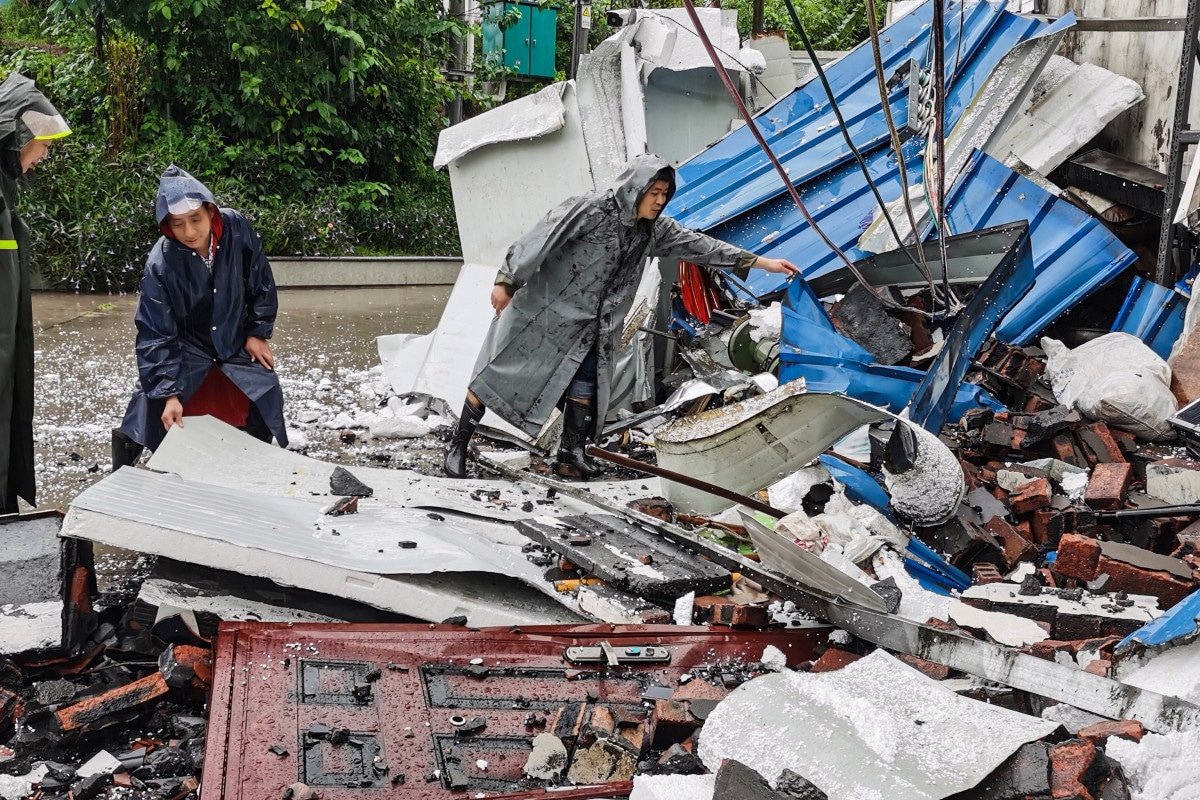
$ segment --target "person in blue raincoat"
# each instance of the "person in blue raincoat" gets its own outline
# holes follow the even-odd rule
[[[135,320],[139,384],[119,428],[113,431],[113,469],[136,463],[144,447],[154,451],[173,425],[184,426],[183,416],[212,415],[265,440],[287,447],[282,395],[270,343],[278,307],[275,280],[258,236],[240,211],[218,207],[209,188],[184,170],[173,164],[162,174],[156,200],[156,217],[162,234],[147,258]]]
[[[49,143],[71,133],[66,121],[29,78],[13,71],[0,86],[0,514],[18,513],[18,497],[35,506],[33,418],[34,410],[34,339],[31,295],[29,230],[16,209],[18,183],[29,170],[46,156]]]
[[[675,170],[658,156],[646,154],[631,159],[611,187],[570,198],[555,208],[511,246],[493,287],[491,301],[496,314],[477,361],[464,406],[442,467],[449,477],[465,477],[468,444],[487,407],[532,437],[537,434],[557,406],[564,408],[564,426],[555,471],[563,476],[591,478],[602,470],[585,455],[586,444],[607,417],[617,342],[648,258],[679,259],[718,269],[757,268],[776,273],[795,274],[798,268],[786,260],[759,256],[690,229],[661,213],[675,191]]]

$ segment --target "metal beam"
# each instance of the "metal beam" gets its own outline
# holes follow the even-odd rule
[[[1126,32],[1137,33],[1148,32],[1179,31],[1184,29],[1187,17],[1139,17],[1117,18],[1077,18],[1072,29],[1077,32]],[[1050,22],[1058,21],[1056,17],[1033,15],[1034,18]]]
[[[1176,92],[1176,106],[1172,131],[1171,149],[1164,195],[1155,278],[1158,285],[1169,286],[1175,282],[1173,255],[1174,231],[1174,218],[1181,191],[1183,156],[1192,132],[1188,123],[1191,92],[1199,48],[1197,38],[1200,7],[1200,0],[1189,0],[1180,59],[1180,72]]]

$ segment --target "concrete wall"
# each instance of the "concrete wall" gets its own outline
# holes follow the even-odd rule
[[[321,287],[428,285],[454,284],[463,261],[460,257],[419,257],[270,258],[270,262],[277,285],[281,287]]]
[[[1140,84],[1146,96],[1144,101],[1108,124],[1101,137],[1104,148],[1136,163],[1163,171],[1167,169],[1171,131],[1173,126],[1182,39],[1180,30],[1123,32],[1101,31],[1071,31],[1065,36],[1058,52],[1078,63],[1092,63],[1132,79]],[[1072,10],[1080,19],[1181,18],[1186,16],[1188,0],[1042,0],[1039,11],[1051,17],[1058,17]],[[1194,86],[1191,101],[1191,126],[1196,128],[1200,115],[1200,86]]]

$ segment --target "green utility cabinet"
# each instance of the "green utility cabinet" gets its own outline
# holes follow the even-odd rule
[[[483,29],[483,50],[485,56],[502,56],[503,64],[522,76],[553,78],[556,46],[557,12],[554,8],[542,8],[533,3],[513,2],[494,2],[484,4]],[[519,12],[519,19],[509,28],[502,31],[498,22],[505,14],[514,11]]]

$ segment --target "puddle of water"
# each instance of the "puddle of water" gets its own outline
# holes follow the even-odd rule
[[[136,295],[106,296],[35,293],[36,357],[35,437],[37,452],[37,488],[40,508],[64,508],[77,493],[104,475],[110,462],[110,432],[119,422],[137,379],[133,350]],[[280,289],[280,310],[272,343],[285,396],[285,416],[293,421],[297,410],[314,402],[336,411],[360,402],[357,386],[345,386],[341,378],[378,366],[375,337],[396,332],[426,333],[435,327],[452,287],[447,285],[334,289]],[[317,393],[318,374],[329,379],[328,390]]]
[[[109,296],[44,293],[34,293],[35,345],[35,419],[36,473],[39,508],[65,508],[75,495],[105,475],[110,467],[111,429],[119,423],[136,382],[136,362],[133,354],[136,295]],[[316,405],[334,411],[353,410],[367,401],[347,379],[379,365],[375,337],[393,333],[425,333],[435,328],[452,287],[442,285],[335,289],[280,289],[280,310],[272,342],[285,399],[285,417],[294,425],[296,411]],[[102,589],[129,579],[138,569],[138,555],[100,546],[96,550]],[[336,431],[309,430],[310,455],[336,459],[340,448]],[[325,388],[319,388],[322,378],[329,378]]]

